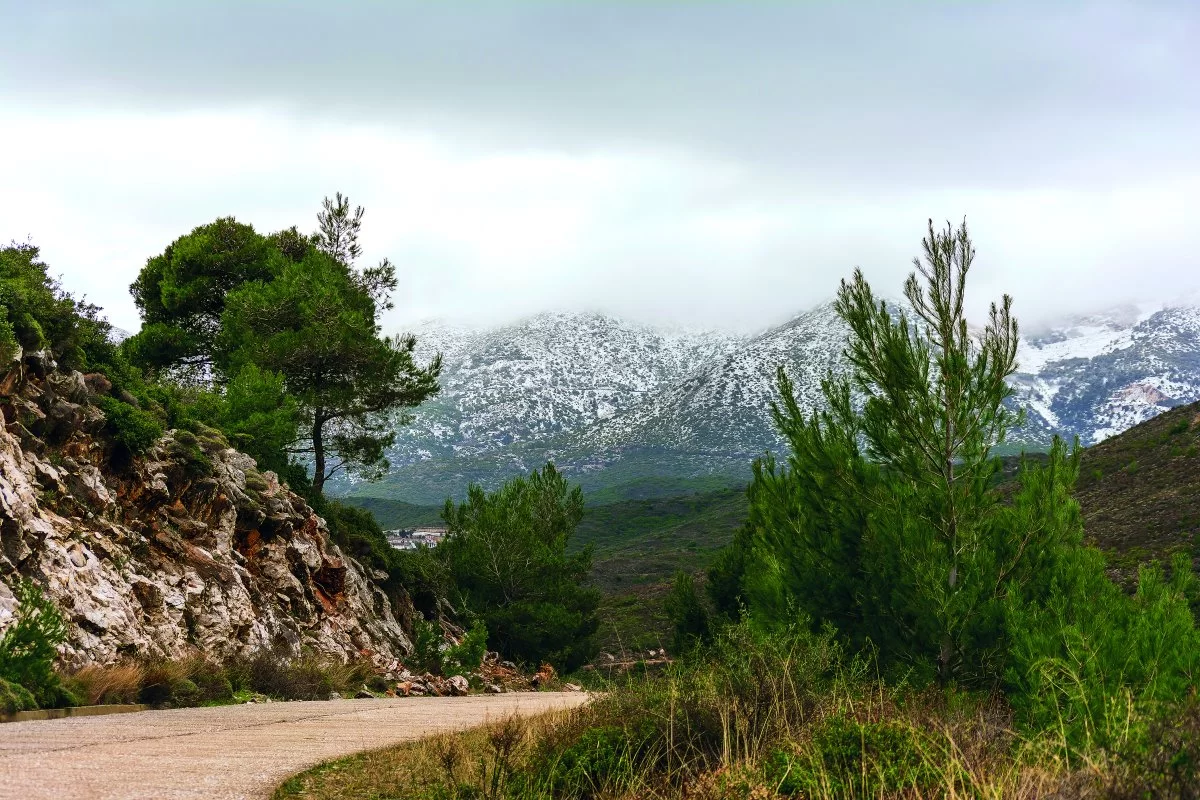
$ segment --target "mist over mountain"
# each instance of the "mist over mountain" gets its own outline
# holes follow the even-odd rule
[[[753,457],[782,447],[769,416],[776,366],[785,365],[802,409],[815,410],[821,404],[820,381],[829,371],[843,372],[847,329],[827,302],[752,337],[717,331],[680,330],[630,322],[604,313],[544,313],[499,327],[472,329],[427,322],[415,331],[423,358],[441,351],[445,360],[440,396],[416,410],[413,424],[401,428],[391,453],[392,473],[379,484],[340,484],[341,491],[418,503],[439,503],[448,496],[460,496],[472,480],[491,486],[552,459],[590,492],[655,477],[668,491],[680,481],[704,478],[734,483],[746,480]],[[1200,306],[1158,304],[1114,309],[1061,319],[1022,335],[1013,404],[1027,409],[1026,425],[1009,436],[1011,448],[1041,449],[1056,434],[1092,445],[1178,405],[1200,400]]]

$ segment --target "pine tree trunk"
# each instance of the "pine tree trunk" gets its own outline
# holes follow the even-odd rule
[[[314,458],[314,469],[313,488],[318,495],[323,495],[323,488],[326,478],[326,468],[325,449],[323,439],[323,429],[324,419],[319,409],[314,416],[312,435]]]

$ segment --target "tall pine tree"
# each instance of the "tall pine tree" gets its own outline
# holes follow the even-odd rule
[[[986,325],[973,335],[964,313],[966,284],[975,254],[966,226],[935,230],[930,223],[923,256],[905,285],[906,305],[896,308],[877,298],[859,270],[841,286],[835,307],[851,332],[846,351],[852,376],[823,383],[824,409],[811,415],[800,410],[785,372],[778,373],[779,398],[771,412],[790,449],[786,464],[767,458],[755,465],[749,523],[721,568],[736,564],[741,577],[719,574],[714,584],[726,594],[737,592],[761,620],[779,620],[798,610],[818,624],[833,624],[851,643],[873,643],[885,663],[947,681],[994,684],[1011,664],[1013,595],[1038,604],[1082,562],[1082,527],[1078,508],[1071,496],[1078,459],[1057,441],[1045,466],[1028,464],[1007,494],[996,478],[1001,465],[994,451],[1020,417],[1007,406],[1012,393],[1006,379],[1016,370],[1017,326],[1008,296],[992,306]]]

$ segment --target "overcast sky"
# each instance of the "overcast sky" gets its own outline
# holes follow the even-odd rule
[[[0,153],[0,239],[32,240],[67,287],[104,306],[117,326],[139,326],[127,288],[146,259],[197,225],[231,214],[265,232],[294,224],[311,230],[323,195],[340,190],[365,207],[365,262],[389,256],[403,276],[390,328],[434,317],[493,322],[544,309],[598,308],[645,320],[754,329],[826,299],[857,264],[887,292],[897,288],[919,247],[926,219],[968,218],[979,250],[973,300],[1009,290],[1025,320],[1135,300],[1169,300],[1200,286],[1200,2],[1114,2],[600,2],[81,2],[0,0]]]

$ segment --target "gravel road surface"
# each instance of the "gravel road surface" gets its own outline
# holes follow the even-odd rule
[[[581,706],[588,698],[582,693],[514,693],[489,696],[312,702],[282,702],[0,724],[0,798],[18,800],[145,800],[265,798],[288,776],[326,760],[443,732],[469,728],[516,713],[526,715]]]

